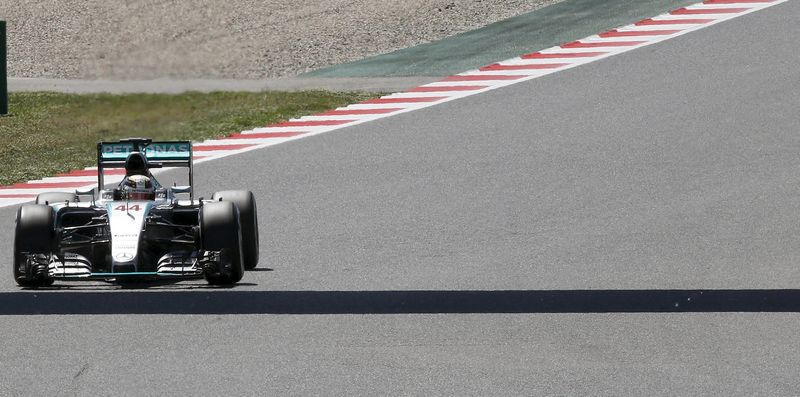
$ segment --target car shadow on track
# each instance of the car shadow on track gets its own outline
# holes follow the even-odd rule
[[[162,290],[158,291],[25,291],[0,293],[0,315],[51,314],[373,314],[480,313],[658,313],[681,312],[800,312],[800,290],[772,290],[768,289],[748,290],[513,290],[493,291],[489,290],[393,291],[251,291],[195,289],[187,291]]]

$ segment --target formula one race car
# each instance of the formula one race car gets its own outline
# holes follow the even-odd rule
[[[111,281],[204,278],[211,284],[220,285],[234,284],[242,278],[245,270],[256,268],[259,253],[256,202],[250,191],[225,191],[214,193],[211,200],[194,200],[192,146],[188,141],[153,142],[149,139],[132,138],[113,142],[102,142],[97,145],[98,173],[98,188],[72,193],[57,192],[39,194],[35,204],[22,205],[18,210],[15,229],[13,274],[18,285],[26,287],[50,286],[55,280],[100,280]],[[163,187],[150,173],[151,168],[186,167],[189,172],[189,186]],[[107,190],[104,183],[104,169],[125,168],[124,178],[119,184]]]

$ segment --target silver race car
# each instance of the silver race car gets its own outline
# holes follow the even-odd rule
[[[195,199],[192,185],[193,181],[192,144],[187,141],[154,142],[150,139],[132,138],[113,142],[102,142],[97,145],[98,187],[83,191],[44,193],[37,196],[36,203],[22,205],[17,212],[13,259],[13,277],[19,285],[25,287],[49,286],[56,280],[100,280],[122,282],[129,280],[204,278],[211,284],[220,285],[234,284],[242,278],[245,270],[256,268],[259,253],[256,202],[250,191],[222,191],[213,194],[211,200]],[[186,167],[189,173],[187,186],[162,186],[151,173],[151,168]],[[119,184],[107,190],[104,181],[104,171],[113,168],[124,169],[124,177]]]

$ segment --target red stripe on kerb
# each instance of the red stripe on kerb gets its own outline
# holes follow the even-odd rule
[[[344,124],[356,121],[357,120],[315,120],[313,121],[287,121],[272,125],[268,125],[267,127],[300,127],[323,126],[332,126]]]
[[[205,145],[201,146],[197,145],[193,146],[193,151],[196,152],[212,151],[227,150],[237,150],[249,147],[254,146],[253,144],[233,144],[231,145]]]
[[[646,19],[639,22],[635,23],[636,26],[642,26],[665,25],[669,25],[692,24],[703,24],[708,23],[714,21],[713,19],[682,19],[660,20]]]
[[[522,59],[547,59],[570,58],[583,58],[594,57],[604,55],[608,52],[592,52],[570,53],[542,53],[536,52],[534,53],[526,54],[521,56]]]
[[[574,41],[560,46],[563,48],[584,48],[607,47],[618,47],[633,46],[641,44],[646,43],[645,41],[630,41],[608,42],[586,42]]]
[[[349,109],[333,110],[318,114],[321,116],[350,115],[361,115],[382,114],[391,113],[397,111],[403,110],[405,108],[385,108],[381,109]]]
[[[69,188],[85,186],[89,185],[92,183],[84,181],[79,182],[64,182],[42,183],[19,183],[7,186],[0,187],[0,190],[17,189],[36,189],[59,188]]]
[[[692,15],[715,14],[722,14],[739,13],[750,10],[750,8],[727,8],[705,9],[692,9],[680,8],[669,13],[675,15]]]
[[[478,70],[485,71],[514,70],[527,70],[548,69],[552,69],[557,68],[568,65],[570,64],[566,63],[555,63],[553,64],[533,64],[511,65],[492,64],[481,68]]]
[[[34,198],[37,196],[34,194],[0,194],[0,199],[6,199],[25,198]]]
[[[423,103],[439,101],[448,97],[407,97],[405,98],[378,98],[365,101],[361,102],[361,104],[387,104],[410,103]]]
[[[276,132],[254,133],[250,133],[244,134],[245,133],[240,133],[232,134],[224,139],[252,139],[275,138],[279,138],[292,137],[304,134],[304,132],[298,132]]]
[[[505,80],[514,80],[522,78],[528,76],[518,75],[454,75],[446,78],[442,81],[448,82],[463,81],[492,81],[496,80],[500,81]]]
[[[432,92],[455,91],[471,91],[483,89],[489,87],[482,85],[476,85],[474,86],[433,86],[417,87],[410,90],[407,92]]]
[[[623,37],[651,36],[656,36],[669,35],[677,33],[682,30],[655,30],[633,31],[623,31],[611,30],[597,35],[602,38]]]

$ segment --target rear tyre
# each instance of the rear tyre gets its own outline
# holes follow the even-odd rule
[[[28,274],[32,269],[27,263],[28,254],[37,254],[49,257],[53,250],[54,243],[53,218],[53,209],[47,205],[25,204],[18,209],[16,221],[14,243],[13,276],[18,285],[24,287],[52,286],[53,280],[47,276],[45,268],[45,273]]]
[[[238,210],[232,202],[222,202],[214,202],[203,205],[200,211],[200,228],[202,249],[206,251],[220,251],[220,258],[217,271],[205,273],[205,278],[212,285],[229,285],[240,281],[244,273],[241,244],[241,230]]]
[[[61,203],[68,202],[77,202],[78,198],[75,193],[59,192],[47,192],[38,194],[36,198],[36,204],[44,205],[49,204]]]
[[[244,269],[251,270],[257,267],[259,256],[259,242],[257,212],[256,202],[253,193],[249,191],[222,191],[212,194],[212,200],[217,201],[225,201],[234,203],[238,209],[242,235],[242,254],[244,262]]]

